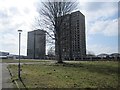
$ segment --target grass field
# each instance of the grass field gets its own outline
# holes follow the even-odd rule
[[[26,88],[114,88],[118,87],[118,62],[112,61],[81,61],[77,62],[67,62],[63,64],[60,64],[48,62],[44,63],[42,62],[39,64],[35,64],[31,65],[26,64],[21,66],[22,68],[21,75],[23,83]],[[23,87],[23,86],[19,81],[17,78],[17,70],[18,70],[16,65],[9,65],[9,69],[12,71],[13,75],[12,79],[16,79],[21,87]]]
[[[49,62],[49,60],[40,60],[28,59],[21,59],[20,62],[23,63],[38,62]],[[14,59],[4,59],[0,61],[3,63],[18,63],[20,61],[18,59],[12,60]]]

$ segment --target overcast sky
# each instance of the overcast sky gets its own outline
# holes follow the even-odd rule
[[[91,51],[95,53],[96,54],[105,53],[109,53],[107,54],[118,52],[118,1],[120,0],[107,0],[107,2],[104,2],[104,0],[84,0],[84,3],[82,0],[78,0],[80,1],[79,10],[85,15],[86,27],[86,41],[87,51]],[[20,29],[24,30],[23,31],[22,33],[21,48],[21,53],[22,55],[26,55],[27,53],[27,32],[30,31],[34,30],[33,24],[36,16],[37,18],[38,14],[36,9],[40,0],[0,0],[0,51],[4,51],[9,52],[12,54],[18,54],[18,34],[17,30]]]

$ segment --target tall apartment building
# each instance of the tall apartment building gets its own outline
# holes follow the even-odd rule
[[[79,11],[75,12],[74,12],[70,14],[68,14],[64,16],[60,17],[61,18],[63,19],[60,29],[60,42],[61,48],[62,58],[65,59],[80,59],[85,57],[86,55],[86,46],[85,31],[85,16]],[[56,53],[57,51],[57,43],[56,45]],[[61,20],[60,18],[59,20]]]
[[[45,57],[46,45],[46,35],[44,30],[36,29],[38,30],[36,30],[29,32],[28,33],[27,48],[27,54],[28,58],[39,59],[43,59]]]

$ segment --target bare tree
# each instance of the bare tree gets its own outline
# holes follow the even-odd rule
[[[44,17],[42,19],[42,24],[43,22],[46,30],[47,28],[46,33],[53,39],[51,40],[55,40],[55,46],[56,44],[55,49],[56,57],[58,58],[56,58],[58,61],[58,63],[62,63],[63,62],[62,59],[61,53],[61,49],[60,40],[61,42],[60,38],[61,34],[60,36],[60,30],[62,23],[64,19],[64,15],[71,13],[72,11],[77,9],[77,3],[75,0],[74,2],[70,0],[58,0],[60,1],[52,0],[48,0],[44,2],[42,2],[42,6],[39,10],[39,12],[40,16]],[[39,23],[41,20],[38,20]]]
[[[55,48],[54,47],[50,47],[50,48],[47,53],[48,53],[48,56],[55,56]]]

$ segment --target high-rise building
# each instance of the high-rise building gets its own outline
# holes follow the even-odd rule
[[[70,14],[68,14],[64,16],[60,17],[60,19],[58,19],[58,23],[62,18],[62,21],[59,33],[60,33],[60,42],[61,50],[62,58],[65,59],[80,59],[85,57],[86,55],[86,46],[85,31],[85,16],[79,11],[75,12],[74,12]],[[58,56],[58,51],[57,40],[56,43],[56,56]]]
[[[28,32],[27,48],[27,54],[28,58],[39,59],[43,59],[45,57],[46,45],[46,35],[44,30],[37,29],[37,30],[32,31]]]

